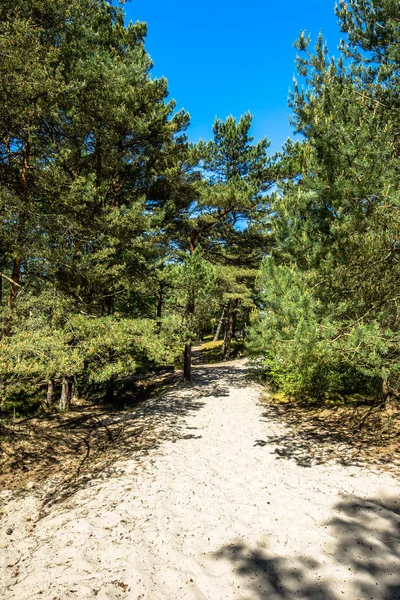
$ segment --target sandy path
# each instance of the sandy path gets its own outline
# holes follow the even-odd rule
[[[160,400],[150,402],[148,408],[165,440],[145,456],[118,463],[103,480],[92,481],[64,503],[54,505],[47,516],[34,523],[40,500],[39,491],[31,491],[18,501],[5,493],[0,536],[2,588],[0,594],[3,599],[74,599],[213,600],[301,599],[324,600],[400,600],[400,488],[393,476],[357,466],[344,466],[331,462],[307,468],[284,456],[268,438],[285,437],[285,424],[264,416],[265,408],[258,403],[259,389],[245,380],[242,360],[223,367],[195,369],[194,384],[169,393]],[[11,535],[5,534],[8,527],[14,529]]]

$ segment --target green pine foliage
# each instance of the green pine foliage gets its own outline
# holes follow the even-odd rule
[[[177,210],[187,180],[177,183],[176,173],[189,151],[184,131],[188,124],[188,115],[175,111],[175,103],[167,100],[167,81],[150,77],[152,63],[144,48],[146,26],[142,23],[124,25],[123,9],[103,0],[79,0],[54,2],[50,0],[18,1],[1,5],[0,44],[4,60],[1,65],[0,213],[1,217],[0,295],[1,339],[1,406],[4,411],[17,399],[19,408],[47,381],[68,378],[80,382],[101,384],[149,365],[173,364],[183,341],[177,322],[170,319],[158,331],[150,290],[160,256],[165,253],[163,225],[166,214]]]
[[[180,352],[181,337],[176,323],[165,323],[161,334],[156,336],[156,322],[151,320],[110,317],[91,318],[81,315],[71,315],[64,328],[55,329],[44,324],[40,327],[34,327],[16,333],[11,337],[4,337],[0,342],[0,363],[3,372],[7,374],[2,396],[3,409],[16,408],[23,410],[25,405],[33,405],[44,398],[40,393],[49,380],[61,381],[64,377],[74,379],[78,389],[74,392],[84,395],[91,386],[105,384],[114,378],[128,376],[139,370],[144,371],[155,365],[171,365],[176,361]]]
[[[340,0],[336,10],[344,37],[338,59],[331,58],[321,34],[313,51],[304,32],[298,38],[298,76],[290,100],[298,141],[288,140],[280,154],[269,158],[267,138],[255,143],[251,135],[252,115],[214,120],[212,140],[189,145],[186,134],[190,116],[168,99],[167,80],[151,77],[152,62],[145,48],[146,24],[124,22],[123,4],[104,0],[17,0],[0,4],[0,221],[0,411],[23,411],[43,405],[52,411],[54,390],[61,395],[60,407],[67,410],[74,394],[89,396],[94,389],[111,401],[121,379],[154,368],[183,364],[185,378],[190,379],[191,345],[204,333],[221,338],[221,357],[228,359],[237,334],[241,341],[248,331],[248,348],[262,374],[288,394],[312,396],[359,391],[400,395],[399,314],[400,241],[399,134],[400,29],[397,2],[390,0]]]
[[[105,0],[17,0],[0,6],[1,91],[0,136],[0,361],[1,367],[0,406],[3,411],[56,402],[46,399],[46,387],[62,394],[61,407],[68,408],[72,395],[86,394],[93,385],[111,400],[119,378],[157,366],[174,365],[202,329],[210,329],[222,304],[243,298],[243,307],[251,306],[247,268],[255,274],[262,252],[259,241],[264,239],[262,194],[270,183],[265,179],[268,163],[266,139],[254,145],[249,134],[252,116],[214,122],[214,141],[190,147],[185,134],[190,118],[168,98],[167,81],[151,77],[152,62],[145,48],[146,24],[125,24],[123,8]]]
[[[273,226],[276,243],[272,259],[264,263],[260,280],[262,299],[261,308],[253,326],[251,348],[262,356],[260,361],[275,382],[289,393],[321,394],[371,388],[396,396],[400,387],[398,341],[400,315],[398,305],[400,207],[399,182],[399,32],[398,8],[391,2],[340,2],[337,12],[343,32],[347,34],[339,60],[330,59],[321,35],[312,54],[309,39],[302,33],[296,45],[299,50],[298,69],[303,84],[295,83],[291,101],[294,127],[304,136],[303,142],[288,142],[281,156],[277,170],[280,178],[279,188],[272,203],[274,213]]]
[[[261,308],[255,315],[248,339],[248,347],[254,356],[253,365],[261,376],[265,377],[286,394],[299,397],[322,398],[327,394],[349,394],[361,390],[370,394],[376,393],[380,377],[386,376],[390,345],[391,331],[382,332],[376,321],[354,323],[349,328],[346,316],[349,308],[346,302],[323,302],[316,289],[319,282],[319,272],[299,269],[296,265],[279,265],[271,257],[262,263],[259,282]]]

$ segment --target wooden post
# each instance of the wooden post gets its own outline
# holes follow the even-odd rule
[[[189,343],[185,345],[184,352],[184,377],[185,381],[190,381],[191,379],[191,361],[192,347],[190,343]]]

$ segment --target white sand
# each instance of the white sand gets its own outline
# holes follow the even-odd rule
[[[1,576],[0,597],[4,599],[76,599],[213,600],[300,599],[325,600],[395,600],[400,598],[400,487],[392,475],[357,466],[343,466],[332,461],[305,467],[282,455],[284,438],[276,454],[276,444],[267,438],[286,435],[285,424],[262,416],[266,408],[258,404],[259,390],[244,379],[243,360],[221,368],[196,368],[194,383],[147,404],[148,418],[157,421],[163,443],[145,456],[135,456],[114,466],[114,473],[89,483],[65,502],[51,506],[49,514],[35,523],[43,490],[31,490],[18,500],[3,492],[3,515],[0,528]],[[14,529],[11,535],[5,534],[8,527]]]

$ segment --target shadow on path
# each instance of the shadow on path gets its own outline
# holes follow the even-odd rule
[[[72,496],[80,489],[97,479],[104,479],[115,475],[114,465],[117,461],[133,458],[140,462],[153,450],[161,448],[165,441],[197,439],[202,437],[188,430],[185,418],[203,408],[204,402],[196,398],[191,389],[186,390],[183,383],[179,383],[159,396],[145,400],[127,411],[84,407],[67,414],[56,414],[15,424],[9,430],[9,439],[3,439],[2,450],[9,452],[7,464],[8,471],[2,474],[3,481],[11,483],[16,477],[20,485],[32,481],[43,498],[43,508]]]
[[[395,470],[400,470],[400,454],[392,451],[379,438],[378,432],[362,431],[342,416],[335,419],[335,412],[329,413],[329,418],[315,415],[310,407],[306,407],[294,405],[277,405],[269,404],[264,406],[264,410],[262,414],[263,422],[270,426],[271,421],[282,422],[283,430],[267,434],[264,439],[254,440],[254,446],[275,446],[274,452],[278,459],[292,459],[301,467],[311,467],[316,464],[323,464],[333,459],[344,465],[364,466],[371,463],[387,465]]]
[[[384,502],[373,499],[367,500],[352,496],[347,496],[334,507],[334,515],[327,524],[334,539],[334,549],[322,553],[318,561],[304,556],[285,557],[275,556],[267,551],[249,548],[243,541],[224,546],[213,555],[215,559],[229,561],[237,575],[243,578],[242,590],[247,587],[248,596],[240,596],[247,600],[290,600],[294,599],[315,600],[400,600],[400,503],[397,499]],[[322,566],[327,564],[334,574],[335,569],[339,569],[335,585],[323,574]]]
[[[229,395],[233,388],[238,389],[248,387],[251,383],[247,375],[247,371],[244,360],[232,361],[225,363],[220,363],[209,365],[197,365],[193,367],[192,374],[192,382],[188,384],[198,390],[199,394],[204,397],[225,397]]]

